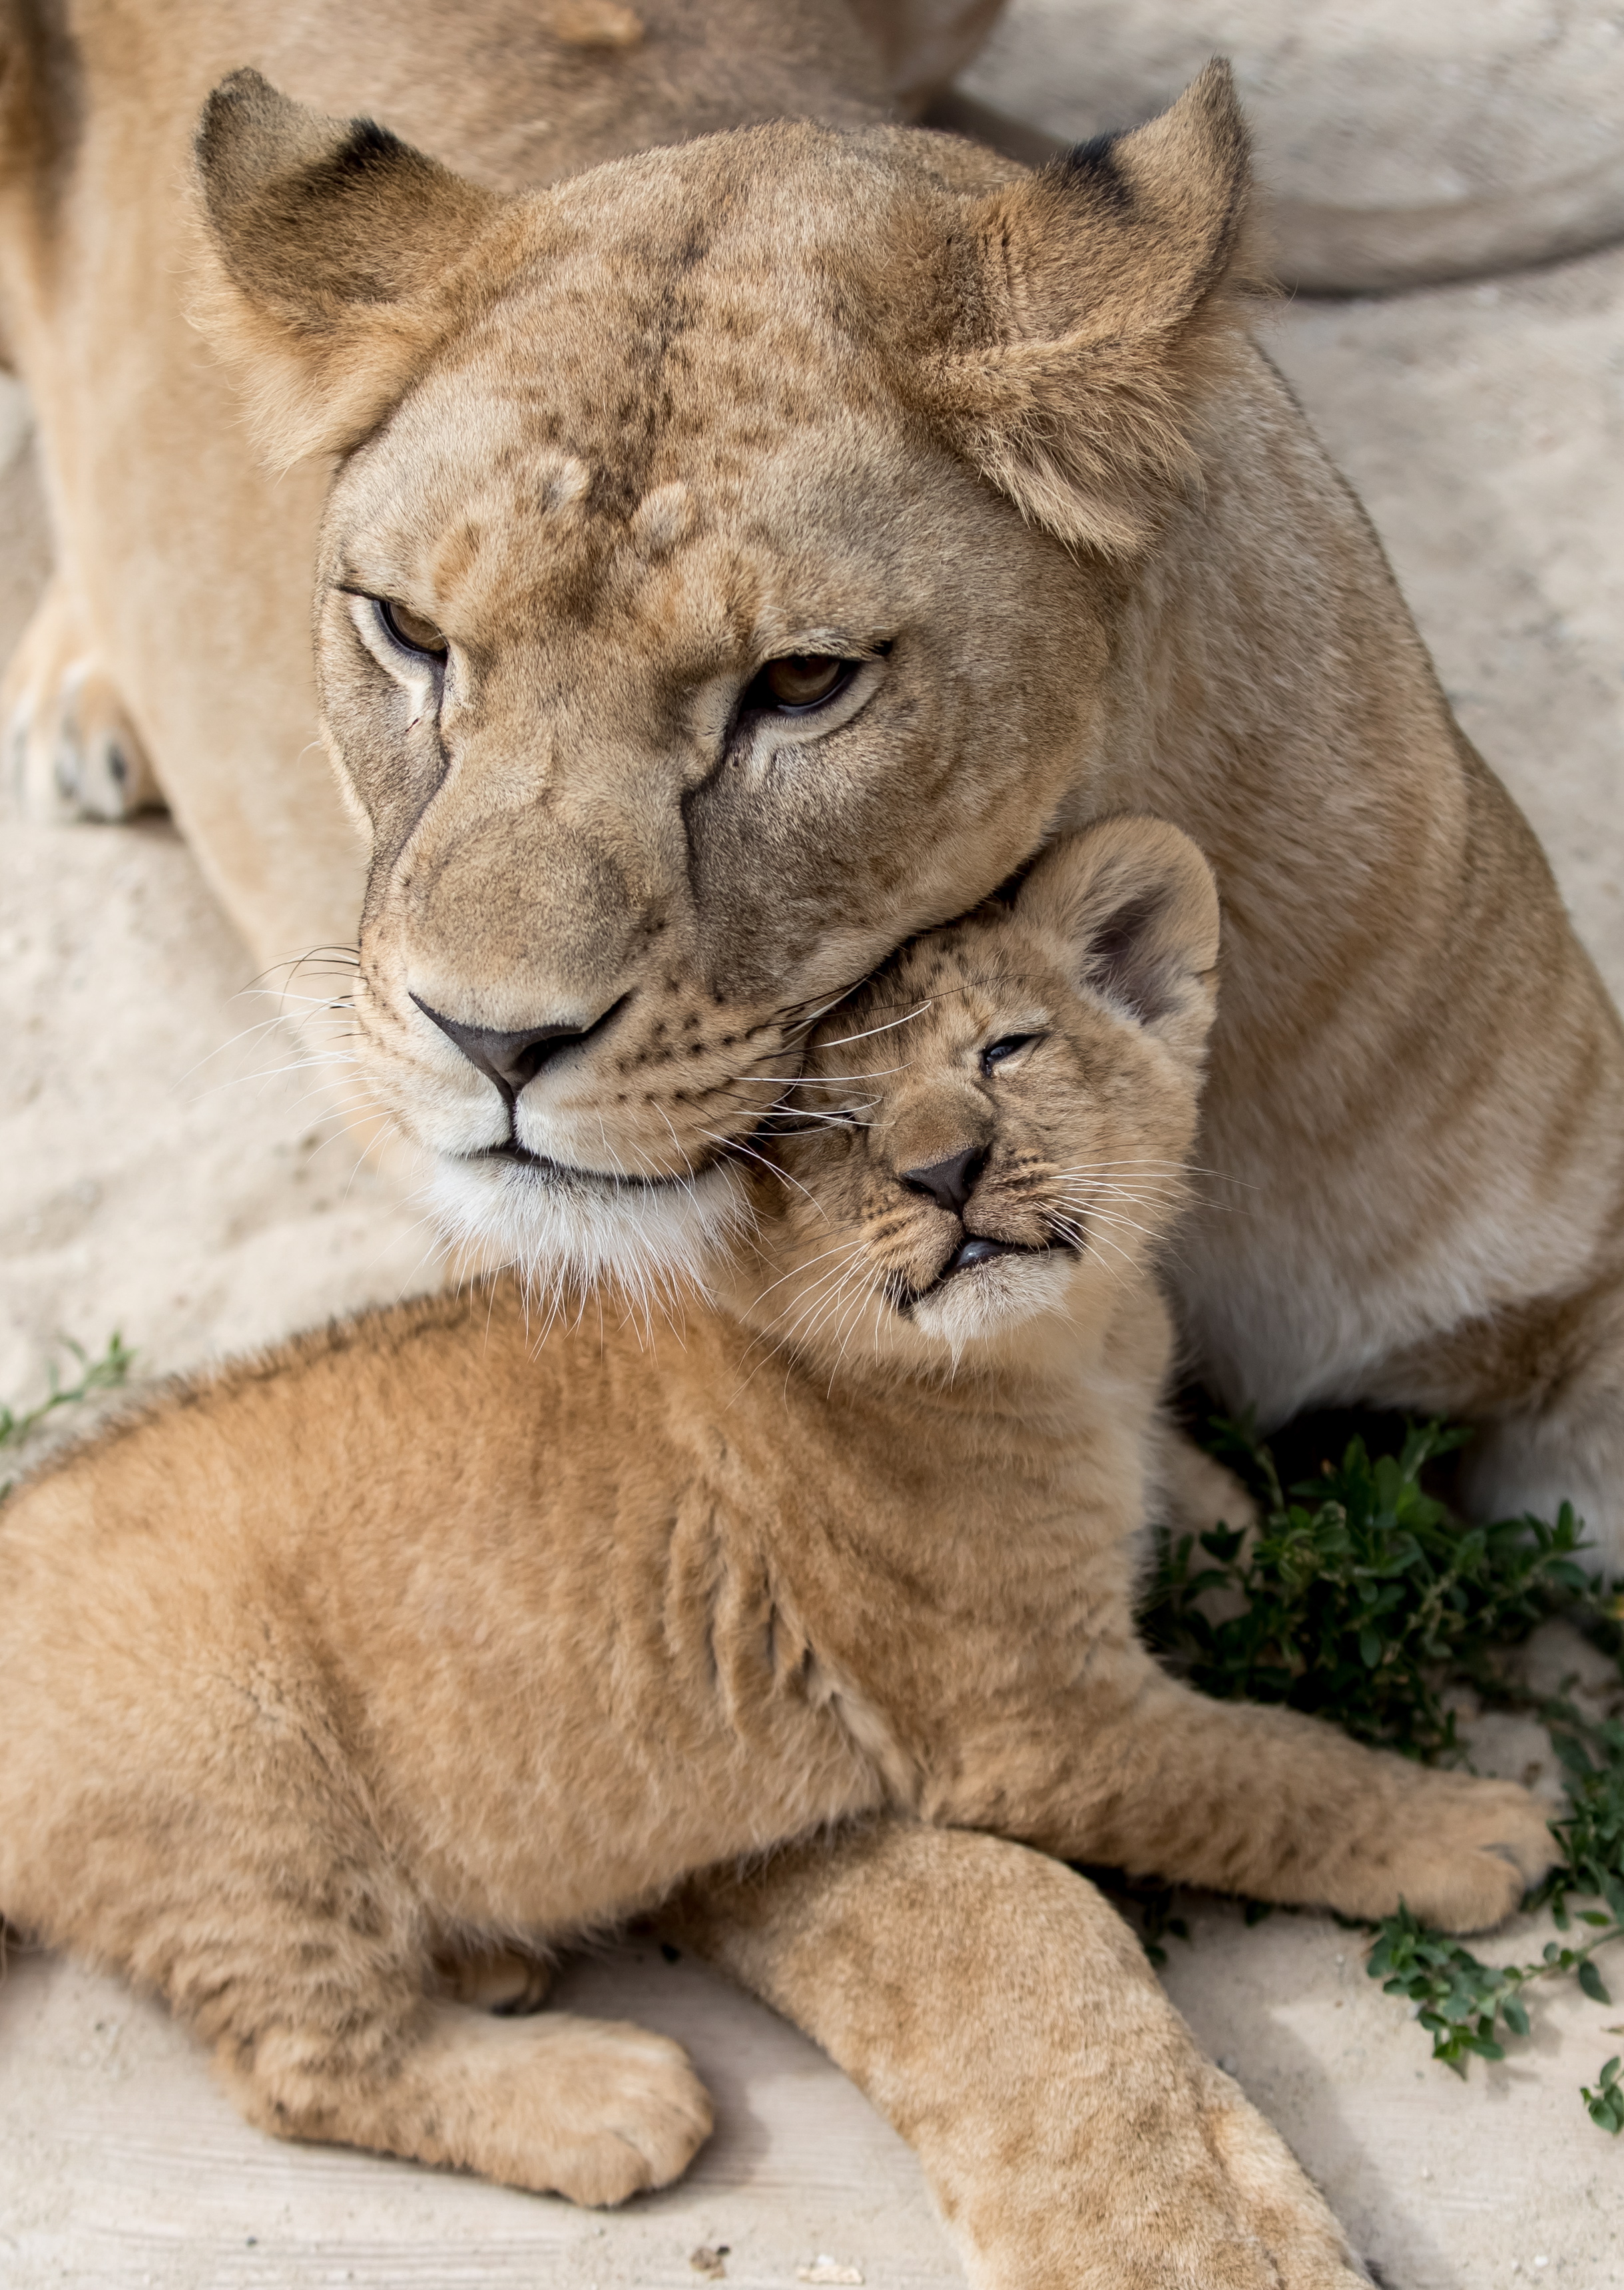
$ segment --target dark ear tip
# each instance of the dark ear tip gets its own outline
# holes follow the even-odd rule
[[[244,65],[227,75],[216,86],[209,100],[215,101],[222,99],[250,100],[255,97],[276,97],[276,91],[256,68]]]
[[[215,85],[204,101],[200,120],[200,133],[212,126],[224,124],[231,116],[266,110],[284,100],[258,70],[249,66],[233,71]]]
[[[267,124],[279,114],[293,108],[258,70],[245,66],[231,73],[213,88],[204,103],[194,139],[194,148],[199,164],[206,169],[216,164],[244,131]]]

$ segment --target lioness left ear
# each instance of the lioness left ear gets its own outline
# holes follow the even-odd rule
[[[1196,473],[1192,419],[1202,388],[1223,365],[1239,312],[1235,285],[1251,185],[1248,138],[1228,64],[1216,59],[1167,111],[1135,131],[1081,146],[1040,171],[963,205],[952,220],[933,300],[948,318],[949,338],[916,364],[905,382],[961,452],[1037,526],[1109,556],[1132,555],[1152,540],[1174,487]]]
[[[1048,940],[1076,982],[1098,993],[1183,1056],[1198,1055],[1215,1012],[1220,909],[1213,873],[1196,845],[1169,822],[1148,817],[1124,817],[1106,821],[1060,841],[1037,861],[1016,894],[1017,919]]]
[[[192,316],[229,361],[244,366],[266,458],[283,467],[313,452],[340,452],[359,442],[398,398],[458,314],[469,288],[464,257],[510,203],[460,178],[367,119],[332,120],[291,100],[248,68],[225,79],[206,100],[194,142],[195,165],[204,240]]]

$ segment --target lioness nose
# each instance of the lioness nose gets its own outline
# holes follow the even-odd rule
[[[412,993],[411,998],[424,1014],[450,1038],[471,1063],[494,1081],[508,1102],[552,1060],[603,1032],[626,999],[622,997],[583,1028],[565,1023],[547,1023],[509,1031],[480,1027],[448,1017]]]
[[[964,1209],[986,1163],[987,1148],[974,1147],[930,1165],[899,1172],[900,1181],[909,1189],[930,1196],[942,1207],[956,1214]]]

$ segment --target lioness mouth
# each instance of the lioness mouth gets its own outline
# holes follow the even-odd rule
[[[652,1189],[689,1186],[717,1165],[717,1156],[682,1172],[661,1175],[634,1173],[620,1174],[595,1170],[539,1155],[513,1139],[453,1157],[470,1163],[505,1161],[537,1173],[541,1181],[553,1184],[584,1183],[619,1195],[634,1189]]]

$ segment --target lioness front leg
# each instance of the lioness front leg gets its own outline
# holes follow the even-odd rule
[[[95,820],[117,822],[164,801],[143,745],[84,622],[83,611],[70,583],[60,572],[53,576],[15,651],[0,689],[0,720],[14,777],[27,813],[40,821]]]
[[[1327,1722],[1280,1709],[1217,1701],[1169,1678],[1144,1654],[1132,1690],[1102,1718],[1094,1698],[1078,1710],[1060,1755],[1068,1760],[1045,1807],[1035,1789],[1024,1820],[1016,1807],[999,1808],[996,1822],[1065,1856],[1284,1903],[1327,1907],[1352,1916],[1379,1918],[1405,1905],[1446,1931],[1474,1932],[1499,1924],[1554,1863],[1554,1844],[1540,1804],[1518,1784],[1436,1771],[1356,1743]]]
[[[1365,2278],[1330,2211],[1276,2134],[1229,2080],[1203,2059],[1125,1925],[1092,1886],[1045,1856],[984,1835],[880,1820],[831,1840],[787,1849],[749,1873],[715,1873],[690,1886],[668,1913],[680,1937],[791,2019],[826,2050],[913,2145],[975,2290],[1354,2290]]]

